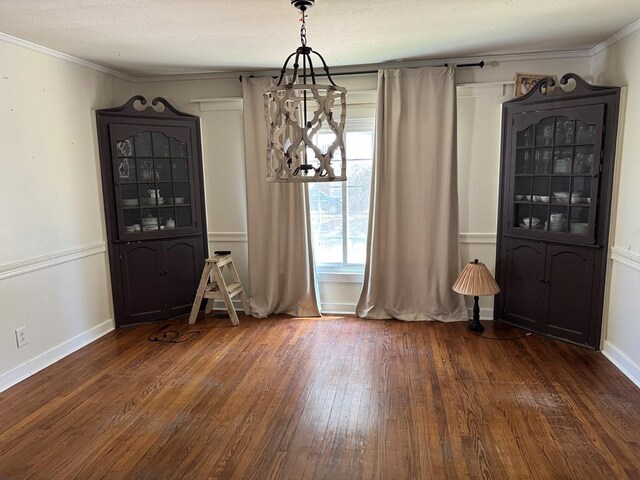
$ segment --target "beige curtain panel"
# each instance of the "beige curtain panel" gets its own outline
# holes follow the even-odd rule
[[[357,316],[374,319],[393,318],[409,321],[435,320],[444,321],[467,320],[467,314],[463,297],[453,292],[451,288],[459,272],[456,125],[456,95],[455,72],[453,67],[426,67],[417,69],[401,69],[381,70],[378,75],[378,98],[376,124],[376,144],[372,183],[371,207],[364,286],[356,310]]]
[[[264,107],[263,90],[271,84],[271,78],[243,78],[244,123],[248,224],[249,283],[251,314],[255,317],[265,317],[276,312],[299,316],[320,316],[314,275],[308,201],[302,184],[266,183],[266,156],[267,134]]]

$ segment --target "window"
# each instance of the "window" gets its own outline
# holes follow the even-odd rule
[[[309,190],[312,233],[316,266],[321,270],[334,270],[355,271],[362,270],[365,262],[370,198],[370,190],[374,141],[374,120],[372,114],[367,118],[348,119],[345,130],[345,146],[347,157],[347,182],[309,183]],[[324,138],[327,143],[333,140],[333,134],[318,132],[318,142],[322,142]]]

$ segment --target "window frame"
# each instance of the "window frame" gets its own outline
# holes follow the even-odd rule
[[[319,276],[319,280],[324,282],[359,283],[363,282],[363,275],[365,264],[348,262],[348,243],[349,239],[348,208],[349,203],[348,184],[349,174],[346,182],[341,182],[342,204],[342,263],[321,263],[314,259],[315,267]],[[373,168],[373,156],[375,152],[375,117],[376,111],[374,99],[375,92],[368,91],[350,93],[347,98],[351,95],[356,97],[354,102],[350,102],[344,131],[345,137],[345,149],[347,153],[346,166],[347,170],[350,161],[366,160],[359,158],[348,158],[349,147],[346,135],[353,132],[371,132],[373,136],[372,155],[371,162]]]

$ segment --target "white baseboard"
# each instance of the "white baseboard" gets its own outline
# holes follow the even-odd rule
[[[355,315],[356,303],[323,303],[320,304],[320,309],[322,314],[333,315]],[[480,320],[493,320],[493,309],[487,308],[480,308]],[[213,308],[213,311],[220,312],[226,312],[226,308],[222,301],[216,301]],[[241,312],[242,308],[240,301],[234,299],[233,302],[235,309]],[[472,308],[468,308],[468,316],[470,320],[473,316]]]
[[[637,386],[640,388],[640,366],[636,365],[628,356],[616,347],[607,341],[604,342],[602,353],[608,359],[626,376]]]
[[[333,315],[345,315],[343,314],[354,315],[356,308],[356,303],[328,303],[322,302],[320,305],[320,309],[322,314]]]
[[[321,303],[321,312],[324,314],[355,314],[356,304],[348,303]],[[487,308],[480,308],[480,320],[493,320],[493,309]],[[473,313],[472,308],[468,308],[468,314],[469,318],[473,318]]]
[[[322,314],[333,315],[354,315],[355,313],[356,304],[347,303],[341,304],[343,303],[323,303],[320,305]],[[211,311],[216,312],[226,313],[227,311],[223,301],[216,301]],[[232,300],[236,311],[241,312],[243,311],[240,301]]]
[[[40,354],[28,361],[4,373],[0,374],[0,392],[5,390],[45,368],[103,336],[108,333],[114,330],[114,321],[110,319]]]

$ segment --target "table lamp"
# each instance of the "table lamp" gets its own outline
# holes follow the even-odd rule
[[[452,288],[454,291],[463,295],[474,295],[473,319],[472,323],[468,326],[469,330],[476,332],[482,332],[484,329],[479,320],[479,296],[487,296],[494,295],[500,292],[500,289],[496,282],[484,263],[480,263],[477,258],[473,262],[469,262],[464,268],[458,277]]]

